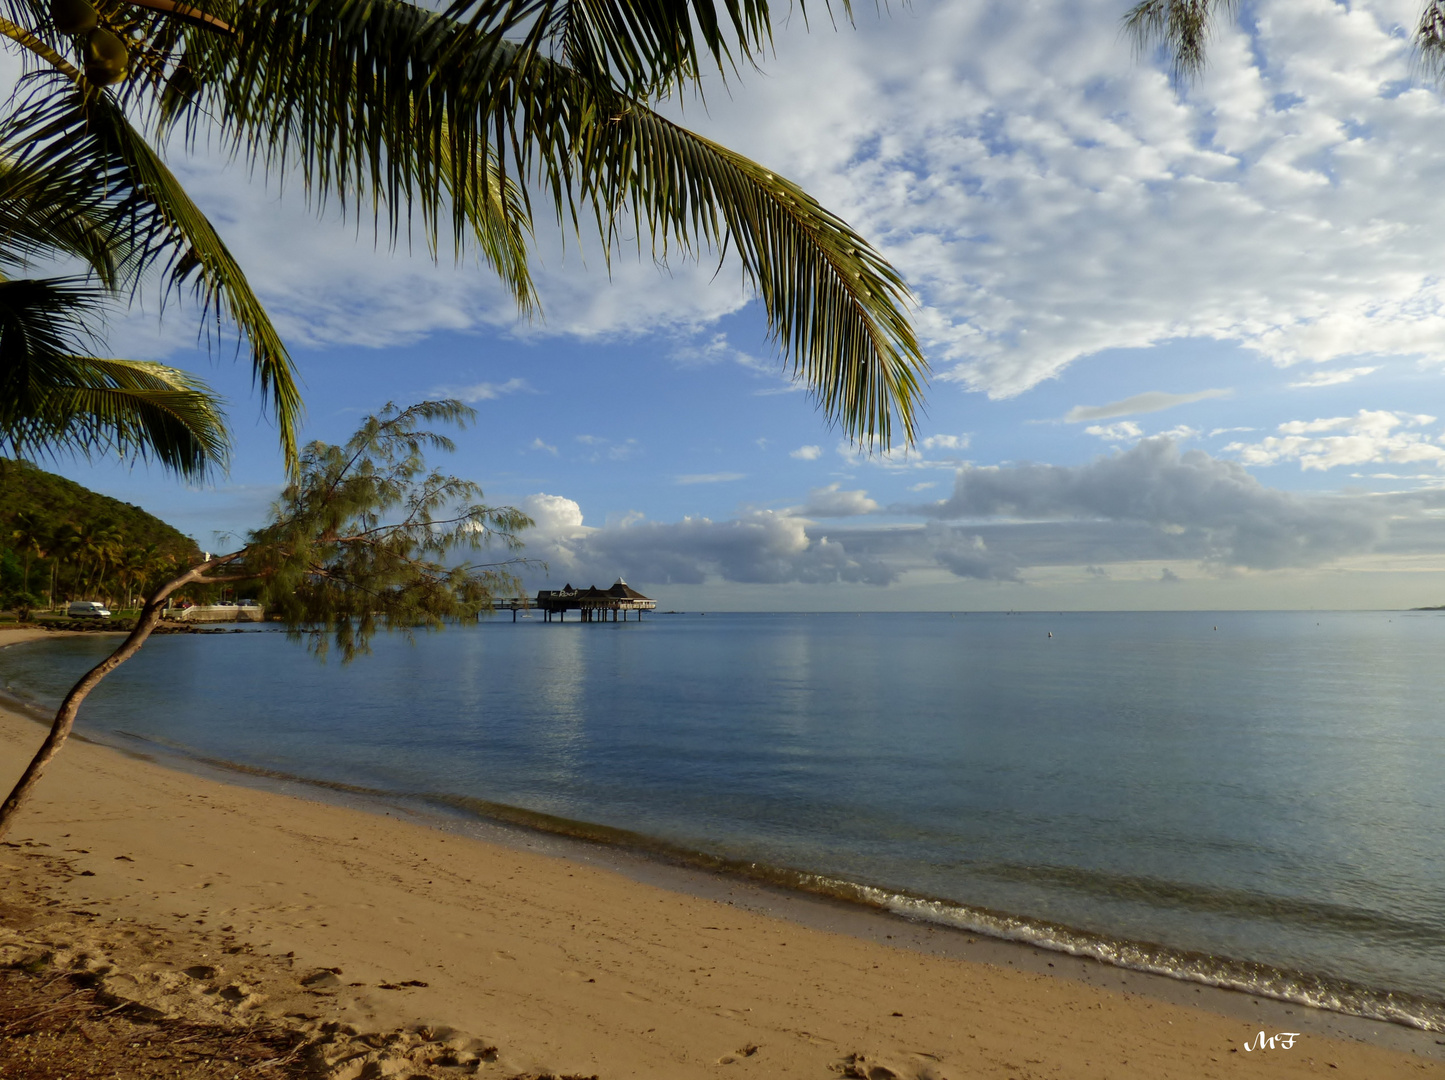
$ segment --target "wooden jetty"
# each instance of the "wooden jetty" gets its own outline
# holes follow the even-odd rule
[[[240,603],[223,603],[207,605],[195,605],[187,607],[174,606],[166,608],[162,613],[162,618],[172,620],[199,623],[230,622],[263,622],[265,617],[264,609],[252,600]]]
[[[534,609],[543,612],[545,621],[565,621],[566,611],[577,611],[581,622],[628,621],[629,612],[636,612],[637,621],[641,621],[643,611],[656,611],[657,602],[636,591],[620,578],[608,590],[600,590],[594,586],[584,590],[575,589],[570,583],[560,590],[540,590],[534,599],[520,598],[498,601],[495,607],[499,610],[511,610],[515,623],[519,611]]]

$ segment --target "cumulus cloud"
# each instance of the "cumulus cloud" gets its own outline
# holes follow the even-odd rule
[[[880,559],[852,554],[846,544],[824,535],[810,536],[805,520],[788,511],[754,511],[727,522],[692,516],[671,524],[633,520],[598,529],[585,528],[576,502],[554,496],[532,496],[522,506],[542,523],[538,511],[546,515],[546,526],[528,538],[528,553],[548,561],[551,579],[560,577],[588,583],[610,581],[619,576],[643,584],[700,584],[710,580],[770,584],[824,584],[840,582],[885,585],[896,579],[897,572]]]
[[[822,448],[817,445],[805,445],[790,452],[790,457],[801,460],[810,461],[816,460],[820,458],[822,454]]]
[[[799,512],[806,517],[849,517],[875,513],[879,508],[879,503],[868,497],[865,490],[841,490],[838,482],[812,490],[806,503]]]
[[[981,534],[940,530],[933,530],[926,534],[933,556],[937,562],[958,577],[982,580],[1019,581],[1017,558],[1009,553],[991,551]]]
[[[1110,425],[1092,425],[1084,429],[1086,434],[1094,436],[1110,441],[1128,441],[1140,438],[1143,434],[1142,428],[1136,423],[1132,421],[1123,421]]]
[[[1340,466],[1373,463],[1445,463],[1445,446],[1440,445],[1438,438],[1418,429],[1435,423],[1436,417],[1379,410],[1360,410],[1355,416],[1288,422],[1279,425],[1280,434],[1253,443],[1233,442],[1224,447],[1225,452],[1234,453],[1246,464],[1260,466],[1298,460],[1302,469],[1323,471]]]
[[[1063,418],[1068,422],[1081,422],[1110,419],[1121,416],[1151,413],[1194,402],[1232,396],[1233,390],[1220,388],[1182,394],[1175,394],[1158,391],[1144,392],[1119,401],[1100,406],[1074,406]]]
[[[1184,452],[1169,438],[1144,439],[1131,449],[1076,467],[1045,465],[960,469],[950,499],[914,508],[939,520],[1009,518],[1040,522],[1074,519],[1143,527],[1119,533],[1116,539],[1132,548],[1135,558],[1190,556],[1212,564],[1261,569],[1313,565],[1369,550],[1385,535],[1380,513],[1365,500],[1297,495],[1266,487],[1235,462],[1217,459],[1197,450]],[[1098,557],[1078,560],[1097,564],[1117,560]]]
[[[583,526],[583,514],[579,503],[566,497],[542,493],[526,496],[521,502],[520,507],[534,521],[534,525],[526,534],[527,542],[533,542],[539,539],[546,541],[583,535],[590,531]]]
[[[547,453],[555,457],[559,455],[559,451],[556,445],[546,443],[542,438],[536,437],[529,448]]]
[[[539,522],[527,539],[529,555],[549,563],[553,579],[606,583],[619,575],[642,584],[700,584],[706,582],[890,584],[915,571],[948,574],[1010,588],[1027,588],[1034,568],[1071,567],[1084,579],[1108,580],[1111,567],[1144,564],[1160,583],[1189,578],[1180,565],[1194,565],[1211,574],[1315,567],[1372,552],[1402,554],[1440,551],[1445,544],[1445,489],[1385,496],[1296,494],[1266,487],[1239,465],[1157,436],[1086,464],[960,468],[951,497],[937,502],[889,507],[890,516],[924,518],[919,524],[841,524],[829,518],[870,515],[879,508],[863,491],[844,491],[838,483],[814,490],[805,504],[784,510],[755,510],[721,522],[698,516],[663,524],[632,515],[599,528],[587,527],[577,502],[555,495],[531,495],[521,506]]]
[[[963,450],[969,447],[971,438],[970,434],[927,436],[918,445],[923,451],[942,450]]]

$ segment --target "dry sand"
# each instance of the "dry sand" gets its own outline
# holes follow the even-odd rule
[[[799,902],[799,919],[777,917],[789,903],[725,881],[683,892],[638,879],[647,873],[447,832],[412,820],[214,781],[92,743],[71,741],[0,850],[0,867],[54,918],[6,928],[0,961],[16,962],[44,945],[61,965],[93,969],[114,994],[177,1015],[223,1014],[239,1021],[274,1016],[312,1033],[423,1028],[410,1042],[453,1048],[426,1075],[594,1074],[603,1078],[797,1077],[1018,1078],[1392,1077],[1445,1076],[1434,1035],[1391,1029],[1382,1037],[1407,1051],[1357,1040],[1374,1029],[1299,1009],[1171,984],[1173,997],[1212,1005],[1175,1004],[1136,975],[1130,992],[1084,981],[1098,965],[1072,965],[1068,977],[1042,973],[1063,957],[977,945],[992,964],[962,958],[969,940],[862,913],[834,913],[847,934],[830,930],[826,908]],[[7,789],[42,736],[34,720],[0,710],[0,781]],[[329,1055],[335,1077],[410,1075],[401,1056]],[[1290,1049],[1244,1050],[1260,1028],[1305,1031]],[[22,639],[24,631],[0,632],[0,648]]]

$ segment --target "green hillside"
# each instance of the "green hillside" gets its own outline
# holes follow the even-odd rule
[[[42,607],[75,599],[102,599],[126,607],[129,599],[181,566],[198,562],[201,554],[194,541],[139,507],[93,492],[79,484],[40,469],[29,462],[0,458],[0,607]]]

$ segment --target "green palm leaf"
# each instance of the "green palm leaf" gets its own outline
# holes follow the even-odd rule
[[[241,36],[194,102],[216,100],[212,110],[234,151],[269,169],[298,160],[308,190],[329,192],[346,204],[371,199],[378,226],[395,236],[414,206],[430,224],[450,212],[458,235],[497,182],[519,179],[546,195],[563,221],[591,218],[610,252],[624,219],[651,227],[654,254],[663,259],[674,244],[690,255],[711,248],[735,249],[764,303],[776,340],[826,412],[860,442],[889,446],[896,420],[911,440],[926,366],[904,311],[909,298],[902,279],[863,239],[786,179],[667,120],[601,78],[599,57],[583,72],[502,36],[507,27],[472,26],[429,13],[401,0],[266,0],[231,13]],[[678,37],[664,47],[660,30],[648,39],[629,37],[638,50],[625,84],[657,82],[695,63],[696,45]],[[615,26],[590,47],[607,53],[622,31]],[[763,8],[738,8],[744,23]]]
[[[85,261],[105,289],[117,288],[128,256],[104,221],[103,200],[90,191],[78,190],[49,170],[37,170],[0,157],[0,266],[22,268],[36,262],[50,262],[58,253]]]
[[[215,397],[202,381],[184,372],[155,363],[99,358],[84,352],[102,294],[74,279],[24,279],[0,283],[0,448],[14,455],[68,451],[90,456],[104,452],[156,461],[182,475],[198,479],[226,464],[228,437]]]
[[[291,360],[261,303],[215,229],[140,133],[135,130],[111,95],[76,85],[61,73],[34,77],[27,92],[0,124],[0,146],[21,168],[45,175],[75,191],[104,194],[96,211],[113,242],[128,252],[124,273],[134,285],[157,273],[167,291],[190,290],[202,312],[204,331],[228,317],[248,344],[257,381],[272,408],[288,463],[294,467],[301,400]]]

